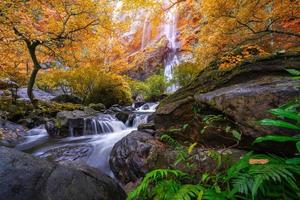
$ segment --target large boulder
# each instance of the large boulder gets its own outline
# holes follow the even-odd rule
[[[165,155],[160,152],[165,152],[166,146],[162,143],[150,135],[144,132],[134,131],[118,142],[114,146],[111,152],[110,159],[110,163],[111,169],[115,176],[119,180],[123,183],[128,183],[132,181],[135,181],[144,176],[150,169],[157,168],[165,166],[164,163],[171,163],[163,160],[159,163],[159,158],[161,158]]]
[[[147,133],[139,131],[134,131],[115,144],[110,155],[110,166],[116,178],[124,184],[137,182],[141,178],[148,172],[152,170],[169,168],[178,169],[191,174],[199,178],[204,172],[214,172],[217,170],[222,170],[230,166],[232,163],[237,161],[244,153],[243,151],[231,149],[223,150],[220,149],[219,152],[226,161],[220,166],[212,154],[210,149],[196,148],[187,156],[188,158],[176,164],[177,159],[182,155],[182,151],[187,153],[187,148],[182,146],[182,148],[186,150],[177,150],[173,147],[169,146]]]
[[[155,114],[155,125],[158,133],[163,133],[171,129],[182,129],[183,126],[188,128],[175,134],[176,138],[183,142],[187,140],[192,142],[196,142],[210,146],[229,146],[234,142],[234,138],[228,136],[226,130],[226,126],[233,127],[239,129],[247,135],[256,137],[259,135],[272,133],[276,134],[278,129],[271,129],[267,130],[256,123],[259,119],[271,116],[267,114],[267,109],[271,108],[275,108],[287,101],[299,96],[299,91],[292,85],[298,82],[292,79],[285,69],[290,68],[300,69],[300,54],[276,54],[265,57],[244,61],[233,68],[225,69],[220,69],[220,61],[212,62],[208,68],[199,73],[197,77],[187,86],[180,89],[176,92],[163,100],[160,104]],[[205,115],[223,115],[227,120],[224,125],[224,127],[207,129],[205,122]],[[243,145],[249,146],[252,140],[246,137],[242,137],[247,140]],[[206,129],[205,135],[201,133],[203,129]],[[223,144],[222,138],[226,140]],[[278,133],[282,133],[281,129]],[[259,133],[262,129],[264,131]]]
[[[126,195],[119,185],[114,180],[95,169],[79,165],[75,169],[74,166],[55,164],[41,159],[35,158],[30,155],[8,148],[0,147],[0,199],[19,200],[47,200],[51,199],[70,200],[122,200],[126,199]]]

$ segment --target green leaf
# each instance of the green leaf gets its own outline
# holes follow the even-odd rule
[[[299,139],[289,136],[272,135],[271,135],[266,135],[268,136],[259,137],[255,139],[254,143],[259,143],[267,141],[282,142],[295,142],[299,141]]]
[[[190,124],[184,124],[182,128],[185,130],[189,125]]]
[[[299,141],[296,143],[296,147],[299,153],[300,153],[300,141]]]
[[[285,128],[297,130],[300,130],[300,127],[296,125],[280,120],[264,119],[265,120],[261,120],[260,123],[262,125],[275,126]]]
[[[286,162],[286,164],[295,165],[299,165],[300,163],[300,158],[290,158],[292,159],[287,159]]]
[[[271,109],[269,112],[275,115],[280,117],[284,117],[290,119],[298,121],[300,121],[300,115],[298,113],[284,110],[282,109]]]
[[[241,133],[235,130],[233,130],[232,133],[235,138],[239,141],[241,140]]]
[[[291,75],[296,76],[300,76],[300,71],[295,69],[288,69],[285,71],[288,71]]]
[[[203,194],[204,193],[203,190],[201,190],[198,195],[197,200],[202,200]]]

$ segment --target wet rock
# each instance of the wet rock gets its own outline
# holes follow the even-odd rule
[[[126,123],[126,121],[127,121],[129,117],[129,113],[127,112],[119,112],[116,114],[116,118],[124,123]]]
[[[62,95],[59,95],[55,97],[52,99],[50,100],[53,101],[61,103],[67,103],[80,104],[82,103],[82,99],[76,96],[72,95],[64,94],[60,94]]]
[[[16,124],[12,122],[7,121],[0,119],[0,146],[3,145],[3,146],[14,147],[22,141],[25,133],[25,130],[23,126]]]
[[[138,130],[140,131],[147,130],[155,130],[155,125],[152,121],[152,123],[141,124],[138,126]]]
[[[89,107],[97,111],[104,111],[106,109],[105,105],[101,103],[96,103],[98,104],[89,104]]]
[[[47,200],[51,199],[70,200],[93,200],[97,199],[102,200],[126,200],[126,194],[114,180],[95,169],[81,165],[63,165],[52,163],[42,159],[35,158],[30,155],[8,148],[0,147],[0,199],[19,200]]]
[[[71,135],[76,136],[81,135],[83,134],[85,119],[89,118],[96,115],[98,113],[94,111],[84,111],[76,110],[74,111],[62,111],[58,113],[57,112],[57,116],[55,120],[51,120],[46,123],[46,128],[50,136],[55,137],[66,137]]]

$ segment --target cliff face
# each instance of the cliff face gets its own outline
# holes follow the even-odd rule
[[[199,14],[188,4],[178,4],[178,6],[172,10],[166,10],[159,18],[151,16],[150,18],[146,11],[142,11],[141,17],[134,23],[137,23],[135,33],[133,33],[128,41],[128,52],[131,52],[127,59],[128,63],[131,67],[126,73],[126,74],[135,79],[144,80],[152,74],[163,68],[167,61],[168,54],[175,51],[179,61],[190,59],[192,56],[192,52],[193,46],[197,44],[196,34],[199,29]]]

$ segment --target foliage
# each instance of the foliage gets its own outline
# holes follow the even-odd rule
[[[231,199],[278,199],[297,199],[300,197],[299,180],[296,179],[300,174],[299,165],[294,165],[288,164],[286,159],[272,155],[256,154],[249,152],[240,161],[235,164],[224,173],[215,175],[203,174],[202,178],[198,184],[191,184],[192,177],[179,171],[170,175],[173,170],[156,170],[148,173],[139,186],[128,197],[129,200],[136,199],[164,199],[169,200],[174,199],[183,200],[187,199],[194,200],[198,199],[213,200],[218,199],[222,200]]]
[[[131,80],[130,83],[130,87],[132,92],[132,96],[142,95],[146,101],[154,101],[165,92],[167,85],[166,81],[165,81],[164,77],[161,73],[159,74],[155,74],[147,78],[144,82],[135,80]]]
[[[183,63],[179,65],[175,68],[174,75],[173,75],[174,77],[172,81],[172,82],[177,83],[182,87],[188,85],[196,76],[200,70],[198,66],[200,65],[196,63],[192,63],[188,62],[187,63]]]
[[[252,152],[245,154],[241,160],[231,166],[226,172],[222,172],[215,174],[210,174],[204,173],[200,181],[196,184],[192,182],[193,178],[186,174],[184,180],[179,176],[166,176],[152,182],[148,179],[144,179],[138,189],[129,194],[129,199],[164,199],[169,200],[173,199],[184,200],[197,200],[201,199],[208,200],[213,200],[218,199],[222,200],[241,199],[249,200],[278,199],[289,199],[291,200],[300,198],[300,157],[300,136],[287,136],[267,135],[256,139],[254,143],[259,143],[267,141],[280,142],[295,142],[298,152],[294,158],[285,158],[273,155],[261,154],[256,154]],[[300,107],[298,100],[284,105],[276,109],[271,109],[269,112],[282,119],[281,121],[275,120],[271,121],[261,120],[262,125],[272,125],[298,130],[299,120],[299,113],[297,109]],[[163,136],[164,141],[173,146],[181,152],[184,148],[169,136]],[[221,118],[217,116],[208,116],[205,122],[210,123]],[[210,156],[214,156],[217,161],[219,156],[212,151]],[[241,134],[233,133],[239,142]],[[160,170],[150,172],[153,176],[160,171]],[[147,186],[148,190],[141,190],[140,187],[146,187]],[[231,131],[230,127],[227,131]],[[288,120],[289,122],[283,121]]]
[[[122,76],[111,73],[106,72],[101,70],[101,67],[79,67],[74,69],[64,70],[53,70],[49,72],[42,74],[38,81],[38,86],[44,89],[51,89],[51,90],[59,88],[63,90],[66,93],[70,93],[77,96],[81,97],[84,101],[85,104],[94,103],[102,103],[109,107],[114,104],[129,104],[131,101],[130,90],[128,85],[126,81]]]

